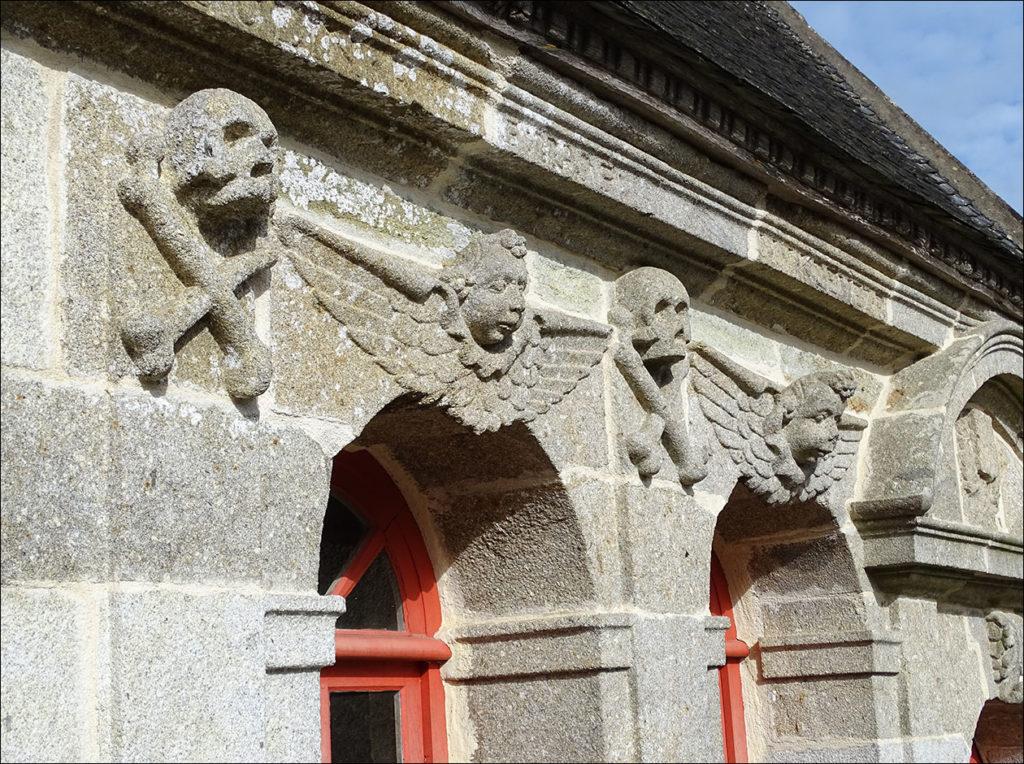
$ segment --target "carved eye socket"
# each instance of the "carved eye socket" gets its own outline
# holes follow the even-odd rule
[[[273,134],[265,134],[261,139],[266,148],[272,148],[276,145],[277,141],[277,136]]]
[[[678,302],[675,306],[676,314],[682,314],[687,310],[689,306],[684,302]]]
[[[237,121],[229,124],[224,128],[223,133],[225,142],[232,143],[243,138],[250,136],[252,133],[252,128],[249,123],[242,121]]]
[[[488,288],[492,292],[500,294],[504,291],[506,287],[506,282],[499,280],[491,283]]]
[[[659,313],[671,307],[671,303],[667,300],[663,299],[657,302],[655,306],[655,313]]]

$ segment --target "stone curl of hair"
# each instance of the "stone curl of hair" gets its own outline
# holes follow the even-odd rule
[[[460,299],[464,299],[472,287],[476,284],[478,275],[484,268],[486,261],[494,257],[509,256],[518,259],[524,258],[526,253],[526,243],[524,238],[512,229],[504,229],[496,233],[485,235],[475,234],[464,248],[458,251],[452,261],[443,268],[440,278],[454,289]]]
[[[793,419],[796,412],[807,399],[815,394],[815,387],[822,385],[831,390],[843,404],[854,395],[858,386],[851,372],[843,371],[816,372],[797,379],[778,394],[775,406],[768,418],[766,430],[770,432],[777,431]]]

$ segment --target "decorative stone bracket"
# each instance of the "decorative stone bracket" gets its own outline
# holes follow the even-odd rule
[[[1024,700],[1024,632],[1021,616],[995,610],[987,617],[986,622],[993,676],[996,687],[996,694],[999,699],[1007,703],[1021,704]]]

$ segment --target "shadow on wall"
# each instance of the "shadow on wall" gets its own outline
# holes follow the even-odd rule
[[[741,664],[748,745],[751,760],[782,756],[812,747],[842,747],[852,740],[866,741],[890,735],[881,726],[873,678],[857,668],[844,669],[841,654],[849,643],[854,651],[868,628],[869,615],[862,579],[834,513],[814,502],[772,508],[739,484],[719,516],[713,545],[729,584],[739,638],[751,647],[750,657]]]
[[[447,609],[464,615],[497,616],[529,613],[575,606],[593,600],[595,585],[588,567],[584,536],[571,499],[548,456],[524,424],[517,423],[493,433],[476,434],[437,409],[421,408],[404,399],[385,408],[368,424],[355,444],[369,449],[394,476],[409,479],[416,490],[408,497],[429,547]]]

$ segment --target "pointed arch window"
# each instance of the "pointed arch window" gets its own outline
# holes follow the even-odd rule
[[[434,636],[441,625],[441,611],[433,569],[419,530],[400,491],[383,468],[368,451],[342,452],[334,461],[330,498],[325,515],[320,552],[319,593],[346,596],[346,611],[337,621],[335,636],[336,663],[321,672],[322,759],[326,762],[435,762],[447,760],[443,689],[438,667],[451,655],[449,648]]]
[[[725,635],[725,647],[726,663],[718,669],[721,712],[722,736],[725,762],[748,762],[740,664],[749,654],[749,646],[737,638],[732,604],[726,577],[717,556],[712,555],[711,563],[710,608],[711,615],[728,617],[730,623]]]

